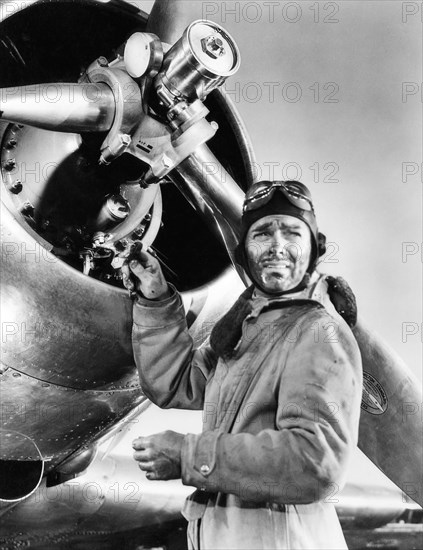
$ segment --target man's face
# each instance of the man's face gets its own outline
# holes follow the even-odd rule
[[[309,265],[311,253],[311,234],[307,225],[301,220],[295,217],[287,215],[269,215],[258,220],[249,228],[245,245],[249,268],[254,279],[266,293],[272,294],[289,290],[297,286],[303,278]]]

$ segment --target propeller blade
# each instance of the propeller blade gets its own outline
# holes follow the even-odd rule
[[[46,83],[0,89],[0,118],[7,121],[24,124],[43,129],[65,132],[101,132],[109,130],[112,125],[115,113],[115,103],[112,91],[106,84],[98,83]]]
[[[147,24],[147,31],[155,34],[164,42],[173,45],[182,35],[187,26],[193,21],[197,19],[202,19],[202,2],[188,2],[185,0],[156,0],[151,11]]]
[[[189,202],[203,217],[206,223],[213,225],[217,224],[218,229],[230,257],[236,268],[241,279],[246,282],[243,270],[238,266],[235,256],[235,250],[238,244],[241,228],[242,208],[244,193],[231,176],[224,168],[206,145],[202,145],[196,151],[183,161],[169,174],[170,178]]]

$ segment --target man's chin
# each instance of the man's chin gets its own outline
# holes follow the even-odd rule
[[[276,273],[271,273],[273,274],[266,275],[261,278],[261,283],[263,290],[271,294],[275,293],[275,294],[289,290],[295,286],[291,279],[288,278],[282,274]]]

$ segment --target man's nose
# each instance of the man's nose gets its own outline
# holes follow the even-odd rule
[[[272,235],[270,243],[270,250],[275,253],[287,254],[287,245],[289,245],[289,243],[280,232],[276,232],[276,233]]]

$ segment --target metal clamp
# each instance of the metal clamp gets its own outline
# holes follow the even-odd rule
[[[138,84],[131,78],[127,72],[118,68],[112,69],[105,65],[103,58],[89,66],[87,73],[89,81],[95,83],[105,83],[111,88],[115,102],[115,115],[113,123],[107,136],[101,146],[101,152],[99,163],[104,165],[108,165],[128,148],[131,142],[131,132],[138,123],[143,115],[141,92]]]

